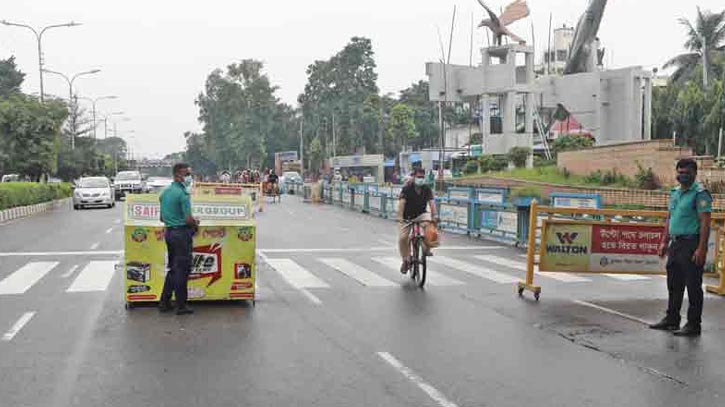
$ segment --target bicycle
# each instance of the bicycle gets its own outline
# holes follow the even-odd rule
[[[425,284],[427,271],[427,258],[428,256],[424,247],[424,240],[423,229],[420,222],[405,221],[404,224],[412,226],[410,233],[411,257],[409,258],[408,269],[409,270],[411,279],[421,288],[423,288]]]

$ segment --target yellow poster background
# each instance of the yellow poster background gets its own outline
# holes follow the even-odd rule
[[[591,225],[581,224],[555,223],[544,221],[544,238],[541,247],[539,268],[541,271],[584,272],[589,272],[589,261],[591,253]]]

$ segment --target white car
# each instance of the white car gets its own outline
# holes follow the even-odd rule
[[[169,177],[149,177],[146,183],[146,191],[150,193],[160,193],[164,188],[173,183],[173,179]]]
[[[73,192],[73,206],[75,210],[91,206],[104,206],[110,208],[115,206],[115,194],[114,189],[108,179],[104,177],[86,177],[79,180]]]
[[[145,185],[141,173],[138,171],[123,171],[118,173],[114,179],[114,183],[115,195],[117,199],[120,199],[127,194],[134,193],[139,194],[145,192]]]

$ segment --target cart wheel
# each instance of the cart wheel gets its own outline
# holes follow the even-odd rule
[[[535,294],[534,292],[534,297],[536,301],[539,301],[540,299],[540,292],[536,292]]]
[[[518,294],[521,298],[522,297],[524,292],[524,288],[523,287],[519,287],[517,291],[518,291]]]
[[[256,300],[252,300],[253,307],[256,307]]]
[[[131,310],[136,306],[133,303],[127,302],[124,304],[124,308],[127,310]]]

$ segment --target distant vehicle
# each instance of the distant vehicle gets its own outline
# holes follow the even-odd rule
[[[7,175],[3,175],[1,181],[2,183],[13,182],[21,182],[20,175],[18,174],[5,174]]]
[[[105,206],[110,208],[115,206],[115,193],[110,181],[104,177],[86,177],[79,180],[76,185],[73,195],[73,206],[75,210],[91,206]]]
[[[292,171],[287,171],[289,172],[284,172],[281,178],[280,179],[280,183],[283,184],[302,184],[303,182],[302,178],[298,172]]]
[[[116,174],[114,181],[115,197],[118,201],[127,194],[134,193],[142,194],[145,190],[145,185],[141,173],[138,171],[123,171]]]
[[[173,179],[169,177],[150,177],[146,182],[146,192],[153,193],[159,193],[167,186],[173,183]]]
[[[50,177],[49,177],[47,181],[47,183],[56,184],[62,183],[62,180],[58,178]]]

